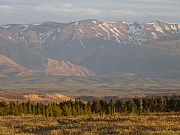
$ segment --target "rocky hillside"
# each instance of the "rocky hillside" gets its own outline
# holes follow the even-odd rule
[[[73,64],[68,61],[59,61],[51,59],[48,59],[47,65],[46,65],[45,69],[46,73],[51,73],[58,74],[69,75],[82,76],[86,76],[93,75],[93,72],[90,71],[86,68],[81,67],[77,65]]]
[[[16,63],[10,59],[5,56],[0,55],[0,78],[2,77],[4,78],[16,76],[23,76],[32,74],[33,71],[29,70],[26,68]]]
[[[16,77],[21,76],[27,76],[35,74],[38,72],[42,72],[47,73],[61,75],[67,75],[82,76],[86,76],[93,75],[93,72],[90,71],[86,68],[80,67],[82,66],[75,65],[67,61],[59,61],[51,59],[48,59],[48,61],[46,65],[44,65],[44,69],[40,71],[37,71],[26,68],[18,64],[12,60],[5,56],[1,55],[0,56],[0,78]]]

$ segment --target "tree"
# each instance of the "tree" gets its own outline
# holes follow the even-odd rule
[[[100,113],[101,106],[100,105],[99,99],[95,99],[93,102],[92,107],[93,113],[97,113],[95,114]]]
[[[54,117],[58,117],[62,116],[62,111],[60,107],[56,104],[54,105],[53,106],[53,115]]]
[[[108,113],[113,114],[115,113],[115,101],[111,99],[108,106],[109,107],[108,109],[110,112]],[[109,109],[110,109],[111,110],[109,110]]]
[[[130,100],[126,102],[127,106],[127,111],[130,113],[136,113],[137,112],[137,108],[135,103],[133,99],[130,99]]]
[[[157,112],[157,107],[156,109],[157,105],[157,98],[154,98],[154,97],[148,100],[150,100],[149,108],[150,106],[150,112]]]
[[[143,107],[143,103],[141,98],[138,98],[137,101],[137,106],[138,114],[141,115],[142,113]]]
[[[7,107],[6,103],[2,101],[1,103],[0,101],[0,116],[7,115]]]
[[[159,97],[158,99],[157,97],[157,101],[156,110],[158,112],[163,112],[165,107],[165,105],[163,97]]]
[[[146,98],[142,99],[143,108],[143,112],[148,113],[150,112],[150,100],[152,99],[144,99]]]
[[[87,101],[87,104],[85,106],[85,114],[87,115],[91,115],[92,114],[91,107],[91,102],[89,101]]]
[[[121,100],[117,100],[115,103],[116,112],[122,113],[123,111],[123,101]]]
[[[32,112],[30,99],[27,103],[27,111],[30,115]]]
[[[99,101],[100,105],[100,114],[104,114],[107,113],[107,107],[108,105],[106,101],[102,100]]]

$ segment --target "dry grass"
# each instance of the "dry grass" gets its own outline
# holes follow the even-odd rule
[[[92,116],[84,117],[86,116],[78,117],[73,117],[51,118],[45,118],[40,116],[36,117],[28,116],[24,116],[19,117],[11,116],[0,117],[0,134],[5,135],[12,135],[39,134],[61,135],[66,134],[83,135],[110,134],[114,135],[118,134],[127,135],[147,135],[145,134],[152,135],[180,135],[180,114],[151,114],[149,115],[144,115],[140,116],[132,115],[125,115],[103,116]]]

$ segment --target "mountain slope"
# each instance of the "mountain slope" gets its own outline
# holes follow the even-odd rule
[[[69,75],[82,76],[86,76],[93,75],[93,72],[90,71],[86,68],[81,67],[77,65],[73,64],[68,61],[59,61],[51,59],[48,59],[47,66],[46,64],[45,71],[47,73],[60,74]]]
[[[29,75],[33,72],[30,70],[29,70],[26,68],[16,63],[10,59],[5,56],[0,55],[0,77],[7,77],[20,76]]]
[[[124,73],[132,73],[136,74],[143,73],[147,73],[151,74],[154,72],[159,73],[157,72],[162,72],[176,70],[180,70],[180,41],[166,41],[165,44],[162,40],[157,42],[149,43],[141,45],[132,45],[116,47],[116,46],[110,48],[106,47],[103,48],[92,55],[81,61],[80,62],[82,65],[97,73],[98,74],[115,74],[113,75]]]

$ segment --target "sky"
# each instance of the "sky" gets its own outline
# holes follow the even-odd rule
[[[45,21],[68,22],[87,19],[95,19],[111,21],[124,21],[131,22],[135,21],[142,22],[149,22],[158,20],[162,20],[176,23],[180,23],[180,0],[0,0],[0,25],[6,24],[17,23],[36,23]]]

